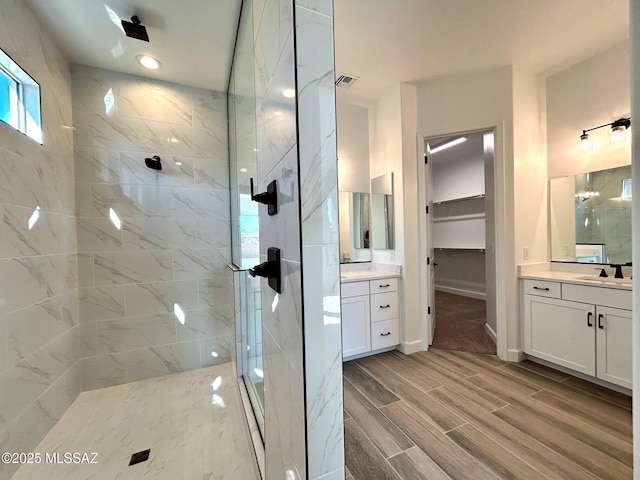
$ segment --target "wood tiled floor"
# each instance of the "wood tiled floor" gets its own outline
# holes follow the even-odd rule
[[[345,439],[347,479],[360,480],[395,479],[463,480],[504,479],[559,480],[632,479],[632,441],[631,398],[528,361],[516,364],[503,362],[493,356],[436,349],[407,356],[399,352],[390,352],[344,363]]]

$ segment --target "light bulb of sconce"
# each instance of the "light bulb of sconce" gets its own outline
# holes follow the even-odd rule
[[[611,144],[616,144],[625,142],[626,132],[626,127],[622,126],[613,126],[610,133],[609,142]]]
[[[294,98],[295,96],[295,90],[293,89],[284,89],[282,92],[283,96],[286,98]]]
[[[579,143],[578,150],[581,152],[586,152],[592,150],[592,143],[590,139],[589,134],[584,131],[583,130],[583,134],[579,136]]]

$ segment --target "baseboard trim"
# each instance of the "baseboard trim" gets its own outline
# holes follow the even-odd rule
[[[422,351],[422,345],[423,343],[421,339],[416,341],[408,342],[403,342],[398,346],[398,350],[406,355],[409,355],[417,352]]]
[[[632,397],[632,391],[624,387],[599,379],[550,362],[533,356],[526,355],[526,358],[530,361],[543,365],[550,368],[579,378],[584,380],[624,394]]]
[[[489,337],[490,337],[493,342],[493,343],[497,345],[497,335],[496,333],[491,327],[488,323],[485,323],[485,331]]]
[[[520,362],[526,359],[527,357],[525,353],[522,350],[518,349],[508,349],[507,352],[507,359],[505,360],[512,362]]]
[[[435,288],[436,291],[441,291],[447,293],[483,300],[486,300],[486,293],[476,292],[471,290],[467,290],[462,288],[451,287],[439,285],[436,285]]]

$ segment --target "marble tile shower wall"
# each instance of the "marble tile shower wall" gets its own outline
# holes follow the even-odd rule
[[[295,13],[298,129],[303,283],[306,410],[308,480],[340,480],[344,478],[344,440],[342,374],[342,346],[340,296],[337,151],[334,72],[333,13],[333,0],[296,0]]]
[[[230,259],[230,237],[226,97],[224,93],[194,88],[78,65],[72,65],[78,255],[79,269],[79,309],[81,336],[81,366],[84,389],[99,388],[231,361],[233,301],[231,272],[226,266]],[[145,167],[145,157],[161,156],[162,172]]]
[[[72,124],[70,72],[66,62],[22,1],[5,0],[0,11],[0,47],[28,72],[41,85],[41,102],[43,125],[43,145],[38,144],[4,124],[0,124],[0,289],[0,452],[29,452],[39,443],[81,391],[81,377],[76,366],[80,353],[77,299],[77,273],[73,178],[73,149],[71,131],[62,127]],[[5,480],[11,477],[17,466],[0,464],[0,479]]]
[[[295,99],[283,96],[283,90],[295,89],[295,66],[292,0],[253,0],[255,43],[255,82],[256,104],[257,166],[258,185],[262,192],[272,180],[277,180],[280,211],[276,216],[268,216],[265,207],[260,206],[260,245],[262,261],[266,260],[267,247],[281,248],[283,275],[283,293],[277,294],[263,282],[261,290],[263,333],[265,442],[266,478],[291,478],[306,479],[306,462],[304,405],[302,305],[300,250],[298,168]]]
[[[262,293],[263,347],[265,368],[265,445],[267,478],[344,479],[341,350],[337,207],[337,182],[332,4],[331,0],[254,0],[255,68],[258,182],[262,191],[273,179],[278,181],[280,214],[270,217],[264,208],[260,209],[260,236],[261,256],[264,262],[268,246],[281,248],[284,270],[283,293],[278,295],[263,284]],[[295,89],[297,99],[282,95],[288,89]]]

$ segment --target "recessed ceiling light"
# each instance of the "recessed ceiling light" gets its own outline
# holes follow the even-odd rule
[[[283,96],[287,98],[291,98],[295,97],[295,90],[291,89],[284,89],[282,92]]]
[[[162,67],[161,63],[156,59],[150,56],[144,55],[140,55],[136,57],[137,61],[144,67],[151,70],[156,70]]]

